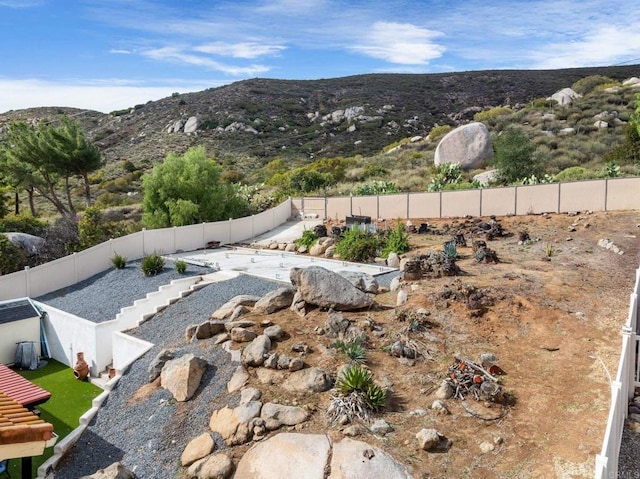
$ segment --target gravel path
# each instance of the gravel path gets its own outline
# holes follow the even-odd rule
[[[149,293],[155,291],[174,280],[189,276],[213,273],[212,269],[188,264],[185,274],[181,274],[176,271],[173,262],[167,261],[164,269],[160,274],[149,277],[145,277],[140,267],[140,261],[133,261],[128,263],[124,269],[119,270],[112,268],[79,283],[36,298],[36,300],[93,322],[98,323],[114,319],[122,308],[132,305],[134,301],[143,298]]]
[[[210,341],[184,343],[184,331],[187,326],[204,320],[222,304],[238,294],[262,295],[282,285],[278,283],[242,275],[237,278],[209,285],[179,301],[144,323],[131,334],[156,344],[151,350],[133,364],[116,386],[94,419],[78,441],[61,460],[55,471],[55,479],[74,479],[91,474],[119,460],[132,470],[141,479],[163,479],[175,477],[181,454],[188,441],[200,434],[209,431],[208,424],[211,413],[229,402],[225,387],[236,365],[231,363],[229,355]],[[196,394],[187,404],[176,402],[168,391],[149,385],[147,378],[148,365],[162,348],[180,348],[180,354],[191,352],[206,359],[209,365]],[[140,280],[135,273],[128,277],[131,286]],[[95,299],[89,295],[83,295],[85,303]],[[99,287],[104,275],[93,282]],[[120,286],[125,290],[128,282]],[[65,310],[64,302],[59,306]],[[102,306],[94,302],[93,307]],[[119,282],[126,282],[121,276]],[[220,440],[218,447],[224,446]]]
[[[632,430],[625,424],[623,432],[618,462],[618,479],[640,479],[640,433]]]

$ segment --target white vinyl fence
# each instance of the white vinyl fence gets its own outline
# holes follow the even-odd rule
[[[80,282],[110,268],[113,256],[117,253],[131,260],[142,258],[146,254],[152,253],[169,254],[181,251],[190,251],[205,248],[207,243],[217,241],[224,245],[249,239],[273,229],[287,221],[291,215],[291,199],[272,209],[249,217],[219,222],[151,230],[145,230],[122,237],[113,239],[82,251],[39,266],[14,273],[0,276],[0,300],[5,300],[23,297],[35,298],[48,293]]]
[[[629,400],[633,398],[635,388],[640,386],[640,369],[638,361],[638,348],[640,344],[640,335],[638,335],[638,323],[639,311],[638,296],[640,292],[640,267],[636,272],[636,279],[634,288],[630,298],[630,303],[628,319],[622,330],[622,348],[619,365],[615,380],[611,384],[611,404],[601,452],[595,459],[595,479],[609,479],[618,477],[618,460],[625,420],[627,417]]]

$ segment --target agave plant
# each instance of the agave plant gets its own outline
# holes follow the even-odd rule
[[[348,341],[339,340],[335,341],[328,346],[331,348],[337,349],[341,352],[346,355],[349,360],[355,363],[362,364],[366,363],[367,354],[366,349],[363,344],[364,340],[362,335],[354,338]]]

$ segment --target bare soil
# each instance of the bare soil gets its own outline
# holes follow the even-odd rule
[[[396,292],[387,291],[376,296],[377,307],[365,312],[344,313],[347,318],[366,331],[371,322],[381,325],[386,333],[380,337],[369,334],[367,365],[378,383],[389,388],[389,402],[374,418],[382,417],[396,430],[381,438],[365,429],[358,438],[380,446],[409,467],[416,478],[592,478],[595,458],[601,447],[610,403],[609,377],[615,377],[621,346],[620,330],[627,317],[629,300],[640,258],[640,213],[634,212],[603,212],[575,215],[538,215],[497,218],[507,235],[487,242],[498,254],[499,264],[477,263],[471,247],[459,247],[461,276],[403,282],[409,302],[396,308]],[[477,361],[482,353],[493,353],[505,373],[500,382],[514,402],[508,405],[450,398],[446,402],[451,414],[439,416],[430,410],[435,392],[456,357]],[[305,363],[335,372],[345,363],[345,356],[328,346],[333,340],[317,334],[316,328],[324,326],[328,313],[315,308],[303,318],[288,310],[269,317],[287,331],[291,337],[277,344],[277,351],[292,356],[291,345],[304,342],[314,351],[305,357]],[[297,428],[306,432],[327,432],[337,438],[342,435],[341,427],[328,427],[325,411],[331,397],[329,393],[292,397],[277,386],[285,373],[273,372],[270,385],[260,380],[255,369],[250,371],[251,383],[262,390],[264,399],[305,406],[314,412],[311,421]],[[418,308],[429,310],[429,328],[407,333],[409,338],[420,342],[429,350],[412,365],[404,364],[384,351],[396,335],[409,328],[400,318],[399,311],[410,313]],[[464,301],[442,298],[444,289],[458,290],[465,283],[480,289],[491,304],[480,313],[469,309]],[[452,442],[448,452],[430,453],[419,449],[414,435],[422,429],[434,427]],[[440,251],[450,234],[411,234],[411,255],[429,250]],[[469,220],[413,220],[414,225],[424,221],[441,231],[469,231]],[[620,255],[596,245],[601,238],[611,239],[624,253]],[[518,233],[527,230],[532,240],[520,245]],[[495,450],[482,453],[480,443],[494,443]],[[481,417],[502,416],[497,420],[483,420],[466,411],[473,410]],[[408,413],[417,409],[428,410],[423,418]],[[233,451],[238,458],[248,445]]]

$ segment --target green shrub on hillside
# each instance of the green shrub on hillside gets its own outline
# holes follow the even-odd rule
[[[385,245],[382,251],[382,257],[386,258],[392,252],[399,254],[405,253],[410,250],[409,241],[409,236],[405,229],[404,225],[400,219],[397,219],[395,227],[387,232],[385,239]]]
[[[351,192],[353,196],[381,195],[398,193],[400,192],[396,184],[390,181],[374,180],[374,182],[357,185]]]
[[[479,122],[492,122],[496,119],[501,116],[508,115],[513,113],[513,109],[506,107],[494,107],[494,108],[476,113],[474,116],[474,121]]]
[[[9,215],[1,219],[0,220],[0,232],[20,232],[37,236],[41,236],[47,228],[47,222],[34,217],[29,214],[23,213],[17,215]]]
[[[571,88],[577,93],[584,95],[588,94],[598,86],[606,84],[616,83],[610,78],[605,76],[599,75],[592,75],[581,79],[577,81],[573,84]]]
[[[434,127],[429,133],[428,137],[430,141],[438,141],[453,129],[452,126],[448,125],[442,125],[440,126]]]
[[[513,128],[505,131],[495,142],[494,145],[495,152],[493,163],[498,170],[498,177],[500,182],[504,184],[510,184],[532,175],[539,176],[543,173],[543,168],[539,161],[534,155],[535,148],[529,141],[528,137],[521,128]]]

